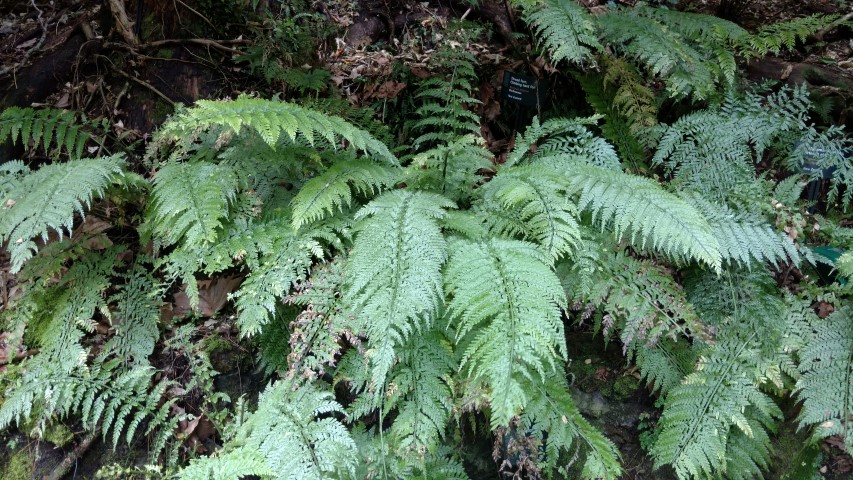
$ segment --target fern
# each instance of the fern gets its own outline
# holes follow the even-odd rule
[[[722,261],[718,241],[713,237],[710,225],[702,215],[686,202],[667,192],[650,180],[589,166],[575,166],[570,169],[573,176],[570,180],[574,189],[580,192],[579,208],[592,210],[594,220],[603,227],[610,226],[618,238],[629,231],[631,240],[642,248],[649,245],[671,256],[691,258],[703,262],[716,270],[720,270]]]
[[[723,205],[718,205],[704,200],[698,194],[688,199],[704,214],[710,223],[714,236],[719,242],[721,255],[724,260],[736,263],[740,266],[750,267],[756,262],[767,262],[777,267],[789,260],[795,265],[799,264],[800,258],[796,247],[789,237],[782,233],[774,231],[769,224],[756,216],[741,212],[735,212]]]
[[[266,389],[259,399],[258,408],[240,427],[235,437],[228,444],[226,454],[194,461],[178,477],[184,479],[230,479],[253,475],[291,480],[337,478],[342,474],[353,473],[356,463],[356,446],[346,429],[335,416],[342,413],[342,408],[328,392],[324,392],[309,384],[300,385],[292,381],[279,381]]]
[[[233,295],[237,308],[240,313],[239,324],[243,335],[250,336],[259,333],[274,315],[282,297],[289,292],[294,284],[305,280],[315,256],[322,256],[319,244],[309,236],[280,234],[269,248],[272,252],[261,257],[239,289]]]
[[[535,116],[533,122],[524,132],[517,135],[514,147],[508,154],[504,167],[510,167],[515,166],[524,161],[537,158],[564,155],[576,157],[585,157],[584,162],[611,168],[618,168],[619,161],[612,147],[594,135],[590,131],[588,126],[596,124],[601,116],[595,116],[586,118],[552,118],[541,124]],[[544,150],[540,154],[540,145],[544,146]]]
[[[388,168],[363,160],[337,162],[325,172],[306,182],[292,201],[292,208],[293,227],[296,231],[303,225],[319,220],[350,204],[354,192],[359,194],[366,195],[378,192],[384,187],[391,185],[396,179],[395,172]]]
[[[229,206],[235,201],[237,186],[237,179],[235,174],[229,167],[205,162],[193,163],[172,162],[160,169],[155,176],[151,202],[147,216],[151,221],[154,232],[165,245],[181,244],[186,247],[191,248],[213,243],[218,238],[218,230],[229,215]]]
[[[31,149],[38,149],[40,145],[45,151],[49,151],[52,145],[56,148],[57,153],[63,149],[70,158],[80,158],[90,135],[77,120],[77,115],[68,111],[56,109],[39,109],[11,107],[0,112],[0,142],[10,139],[14,145],[19,140],[26,146],[31,145]]]
[[[493,427],[504,426],[528,403],[529,394],[524,387],[525,379],[543,378],[557,368],[557,361],[567,355],[560,311],[566,301],[558,279],[548,265],[548,260],[534,244],[517,241],[492,239],[484,242],[461,240],[454,241],[445,274],[446,289],[452,297],[447,307],[462,354],[460,365],[472,379],[483,381],[488,385],[491,410],[490,420]]]
[[[7,394],[0,410],[0,428],[5,428],[14,421],[20,424],[22,419],[30,417],[32,406],[39,402],[40,416],[45,419],[57,414],[61,419],[73,413],[79,414],[85,427],[91,430],[100,429],[104,438],[112,431],[111,442],[115,448],[123,434],[129,445],[141,423],[148,417],[155,417],[158,421],[149,423],[148,434],[155,428],[170,428],[168,416],[170,403],[160,404],[169,382],[161,382],[149,391],[149,387],[154,371],[149,367],[139,367],[116,374],[120,360],[116,359],[105,363],[95,365],[89,369],[70,373],[53,371],[51,375],[45,373],[52,370],[51,366],[40,365],[38,359],[30,366],[35,374],[25,375],[23,383]]]
[[[577,279],[582,273],[576,268],[562,272],[561,279],[576,301],[597,306],[608,318],[596,318],[596,328],[604,327],[605,334],[609,335],[615,330],[619,331],[624,351],[652,350],[663,337],[674,337],[680,334],[696,337],[703,337],[703,326],[682,289],[664,268],[647,260],[638,260],[622,252],[611,253],[606,250],[595,258],[588,280]]]
[[[572,252],[580,236],[579,228],[576,219],[578,213],[575,205],[570,202],[566,193],[568,186],[564,179],[559,173],[535,166],[501,169],[499,174],[482,188],[487,210],[491,210],[502,213],[491,218],[495,230],[505,233],[521,232],[530,239],[537,241],[551,258],[555,260]]]
[[[146,365],[160,335],[158,323],[160,319],[160,301],[162,289],[144,265],[136,263],[131,270],[122,276],[126,283],[120,286],[118,293],[109,298],[109,303],[116,305],[116,310],[112,315],[115,334],[104,347],[104,352],[135,365]]]
[[[531,396],[531,400],[526,406],[522,419],[525,430],[534,432],[545,445],[544,459],[538,459],[538,466],[543,467],[549,472],[555,471],[564,476],[569,476],[568,468],[578,456],[578,451],[583,451],[586,455],[581,473],[581,478],[592,480],[597,479],[617,479],[623,473],[619,462],[620,456],[617,447],[583,417],[569,394],[565,376],[559,373],[555,375],[549,375],[544,382],[534,382],[527,388],[537,394]],[[568,465],[560,465],[560,460],[566,457],[560,453],[573,454]]]
[[[278,145],[283,136],[293,144],[302,138],[312,146],[320,138],[332,146],[338,145],[341,139],[379,161],[394,165],[399,163],[387,147],[364,131],[359,129],[343,119],[285,102],[274,102],[246,97],[241,97],[235,100],[226,102],[198,101],[196,107],[185,110],[170,119],[161,129],[158,135],[161,142],[176,141],[184,145],[191,144],[198,136],[200,130],[216,127],[225,127],[234,134],[240,134],[244,127],[258,133],[264,141],[273,147]]]
[[[666,398],[666,405],[658,428],[659,434],[652,450],[656,467],[666,463],[672,464],[679,478],[711,476],[716,472],[738,472],[755,470],[746,465],[733,463],[740,457],[727,458],[720,453],[727,451],[730,442],[738,441],[757,445],[751,448],[764,452],[765,458],[767,436],[763,431],[772,428],[776,420],[782,417],[781,411],[769,397],[757,389],[757,380],[751,374],[757,366],[750,346],[756,339],[757,331],[743,339],[728,339],[717,344],[710,356],[702,359],[697,371],[687,376],[682,384],[670,390]],[[738,437],[734,433],[735,428],[744,434]],[[748,463],[754,463],[753,456],[747,456]],[[750,418],[750,413],[757,416]]]
[[[355,218],[362,219],[357,228],[358,232],[347,265],[347,285],[345,297],[357,316],[368,320],[366,332],[370,340],[368,353],[371,363],[373,385],[378,389],[384,385],[395,358],[395,348],[404,343],[411,334],[428,329],[433,321],[442,302],[441,268],[446,256],[446,246],[437,222],[453,204],[442,196],[422,192],[394,191],[382,195],[360,210]]]
[[[102,196],[108,186],[122,174],[122,160],[118,157],[104,157],[97,159],[74,160],[63,164],[45,165],[38,170],[24,176],[2,199],[3,214],[0,218],[0,242],[8,242],[7,247],[11,255],[12,273],[18,272],[26,261],[40,249],[35,238],[40,237],[45,244],[48,240],[48,235],[52,230],[61,237],[65,233],[71,234],[75,213],[84,214],[84,210],[90,206],[94,197]],[[72,184],[76,188],[67,188]]]
[[[552,60],[556,64],[565,61],[580,64],[591,62],[594,52],[604,49],[597,38],[597,26],[585,8],[571,0],[544,0],[540,6],[537,2],[515,2],[523,5],[525,22],[530,25],[538,40],[548,52]]]
[[[472,94],[477,77],[474,68],[475,58],[462,48],[450,45],[437,51],[434,55],[435,69],[443,73],[422,81],[415,96],[421,103],[415,113],[418,118],[412,124],[412,129],[421,134],[411,143],[417,151],[421,146],[444,142],[449,138],[479,132],[480,119],[474,112],[467,110],[465,106],[480,103]]]
[[[455,201],[469,201],[475,194],[474,187],[483,181],[480,172],[492,168],[492,154],[485,148],[483,139],[469,134],[453,138],[443,145],[439,145],[417,154],[413,158],[405,173],[404,182],[413,188],[440,193]]]
[[[816,14],[811,16],[792,19],[788,21],[769,25],[762,27],[756,34],[740,40],[738,44],[745,54],[755,56],[762,56],[768,53],[778,54],[783,49],[793,49],[798,41],[803,41],[809,36],[831,24],[837,19],[838,15],[826,15]]]
[[[657,20],[642,15],[646,9],[621,10],[610,12],[598,17],[604,39],[612,43],[619,52],[645,66],[652,75],[659,76],[665,80],[671,97],[679,98],[690,95],[701,100],[710,97],[716,90],[717,79],[714,72],[704,54],[693,47],[677,32],[669,29]]]
[[[408,458],[414,463],[419,464],[424,451],[435,452],[444,436],[444,432],[451,413],[452,383],[452,376],[455,366],[449,343],[439,331],[433,330],[422,335],[411,337],[406,345],[399,349],[398,356],[400,363],[390,378],[388,408],[399,403],[399,410],[390,432],[394,443],[404,458]]]
[[[850,325],[851,311],[850,306],[845,306],[817,324],[812,338],[806,347],[800,353],[800,368],[802,375],[796,386],[798,397],[804,403],[799,419],[800,425],[814,428],[813,437],[821,439],[839,434],[847,452],[853,454],[853,426],[848,418],[853,410],[853,330]]]

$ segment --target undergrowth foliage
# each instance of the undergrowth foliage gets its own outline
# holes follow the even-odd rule
[[[573,71],[597,116],[535,120],[514,138],[502,164],[485,148],[474,107],[475,57],[450,41],[435,57],[435,75],[417,88],[412,147],[402,159],[368,130],[382,131],[305,105],[245,96],[182,107],[159,130],[144,156],[150,177],[133,174],[120,156],[81,159],[65,113],[13,110],[0,116],[0,135],[76,157],[35,167],[13,160],[0,166],[0,237],[19,287],[2,319],[14,345],[35,349],[5,374],[0,429],[14,425],[40,434],[56,421],[73,421],[116,442],[150,434],[153,457],[174,459],[181,440],[175,424],[215,418],[222,448],[184,464],[179,479],[289,478],[467,478],[462,454],[471,421],[478,435],[492,437],[505,474],[521,468],[547,478],[617,479],[623,474],[618,448],[579,411],[568,380],[567,324],[582,315],[607,339],[616,339],[663,409],[648,446],[656,466],[671,465],[679,478],[760,478],[772,459],[772,438],[784,420],[780,404],[786,398],[800,402],[798,424],[816,440],[835,436],[853,454],[853,336],[849,253],[837,260],[841,284],[823,288],[805,279],[797,290],[777,279],[822,258],[803,241],[802,167],[812,146],[822,147],[821,166],[837,166],[829,181],[841,210],[849,207],[851,177],[836,155],[850,147],[841,129],[820,130],[809,122],[810,101],[806,89],[738,90],[735,58],[786,46],[827,19],[794,22],[752,35],[723,20],[642,6],[593,16],[574,1],[524,2],[524,17],[555,65],[599,65],[603,71]],[[179,290],[201,316],[200,283],[239,277],[226,309],[241,336],[258,346],[269,383],[250,413],[214,389],[210,361],[192,348],[197,318],[162,320],[163,306]],[[184,355],[195,375],[190,388],[211,395],[199,416],[179,407],[189,395],[150,361],[163,340],[170,355]],[[701,100],[705,106],[667,124],[657,121],[661,102],[641,72],[663,80],[669,100]],[[140,212],[133,236],[96,228],[114,208]],[[853,248],[853,233],[822,217],[833,238]],[[830,304],[835,311],[821,318],[812,306]],[[512,455],[500,451],[504,443],[527,446]]]

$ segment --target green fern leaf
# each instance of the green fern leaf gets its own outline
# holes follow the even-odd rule
[[[692,258],[710,266],[720,272],[722,260],[718,241],[714,238],[709,223],[696,209],[676,196],[664,190],[651,180],[590,166],[578,166],[571,167],[572,176],[569,180],[580,193],[579,208],[592,210],[594,220],[603,227],[610,226],[618,238],[629,231],[631,241],[642,247],[651,246],[671,256]]]
[[[378,197],[358,212],[357,218],[362,220],[357,227],[357,235],[347,266],[347,287],[345,297],[357,316],[365,319],[370,346],[368,353],[372,366],[372,379],[376,388],[381,388],[395,359],[395,348],[404,343],[411,334],[429,328],[443,300],[440,269],[446,257],[446,245],[437,223],[454,204],[442,196],[422,192],[392,191]]]
[[[364,159],[360,160],[342,161],[336,163],[323,173],[306,182],[292,201],[292,226],[296,231],[303,225],[320,220],[350,204],[354,193],[365,195],[375,194],[383,188],[393,184],[397,179],[397,172]]]
[[[501,169],[498,175],[482,188],[486,209],[501,212],[502,215],[489,216],[495,224],[493,228],[501,232],[524,232],[525,236],[538,242],[549,256],[555,261],[563,256],[570,255],[579,240],[580,233],[576,218],[578,214],[576,205],[572,203],[566,193],[568,185],[564,178],[557,172],[538,166],[527,166]],[[495,221],[507,218],[511,223]]]
[[[159,136],[161,140],[189,143],[198,136],[198,131],[217,126],[228,127],[234,134],[239,134],[243,127],[256,131],[271,147],[277,146],[283,134],[292,143],[296,143],[299,137],[313,146],[318,136],[334,147],[339,144],[338,139],[342,139],[357,149],[365,152],[368,156],[391,165],[399,165],[396,158],[383,143],[343,119],[285,102],[277,102],[245,97],[241,97],[232,101],[212,101],[198,100],[195,107],[185,110],[173,117],[160,129]]]
[[[796,247],[787,235],[774,231],[769,224],[756,216],[743,213],[737,213],[725,206],[708,202],[697,194],[688,198],[704,215],[710,223],[714,237],[718,240],[721,254],[724,260],[734,262],[741,266],[751,267],[755,262],[767,262],[777,267],[790,259],[797,266],[800,260]]]
[[[229,214],[229,205],[235,201],[237,190],[237,179],[235,173],[226,166],[203,162],[193,163],[171,162],[158,171],[155,176],[150,209],[147,216],[153,227],[154,231],[166,245],[181,243],[184,247],[191,248],[213,243],[217,237],[219,228]]]
[[[799,418],[800,426],[810,426],[814,428],[814,437],[820,439],[839,435],[848,453],[853,454],[853,425],[850,420],[853,409],[853,327],[851,321],[853,310],[849,306],[845,306],[817,324],[815,333],[804,349],[800,352],[800,368],[802,375],[796,386],[797,395],[803,402],[803,408]]]
[[[239,447],[233,450],[221,453],[214,456],[197,458],[192,460],[190,465],[180,471],[178,478],[182,480],[232,480],[252,476],[258,476],[262,478],[276,478],[276,472],[267,466],[265,459],[260,451],[251,448]]]
[[[558,369],[558,373],[550,375],[542,382],[531,382],[528,388],[533,394],[522,415],[522,419],[526,429],[541,437],[547,435],[540,439],[545,443],[544,459],[537,459],[537,466],[548,472],[556,471],[564,476],[568,475],[568,468],[581,451],[586,455],[580,477],[587,480],[608,479],[616,479],[621,476],[620,455],[617,447],[581,415],[569,392],[564,373]],[[560,465],[560,461],[570,457],[569,465]]]
[[[439,446],[444,434],[451,410],[451,374],[455,369],[452,353],[448,342],[440,332],[433,330],[425,334],[411,337],[406,345],[400,348],[398,356],[400,363],[393,371],[390,381],[394,393],[390,396],[388,408],[399,402],[399,411],[391,429],[394,441],[403,456],[419,464],[424,451],[435,452]]]
[[[7,247],[11,255],[12,272],[16,273],[38,251],[37,236],[47,243],[49,231],[56,232],[61,238],[64,233],[70,234],[76,213],[82,216],[94,197],[101,196],[109,185],[122,174],[122,161],[119,156],[94,159],[74,160],[65,163],[46,165],[27,175],[3,197],[0,221],[0,242],[8,242]]]
[[[566,302],[559,280],[549,266],[549,261],[534,244],[518,241],[492,239],[482,242],[459,240],[454,242],[445,274],[445,286],[452,299],[448,305],[448,314],[456,331],[456,337],[462,351],[461,367],[473,379],[484,381],[490,389],[491,427],[505,426],[529,401],[525,380],[537,377],[543,379],[557,368],[557,362],[567,355],[560,310]]]
[[[11,107],[0,112],[0,142],[9,139],[16,144],[19,139],[25,147],[29,148],[28,144],[32,141],[32,148],[36,150],[40,146],[49,151],[51,146],[55,145],[58,153],[63,147],[70,158],[81,158],[86,142],[91,138],[89,133],[81,129],[82,125],[78,123],[76,114],[63,110],[47,108],[41,109]]]
[[[581,64],[591,60],[594,52],[603,48],[598,39],[596,24],[585,8],[571,0],[544,0],[542,6],[535,2],[514,2],[524,4],[524,21],[531,26],[537,39],[549,53],[552,60],[555,64],[565,60],[569,62]]]

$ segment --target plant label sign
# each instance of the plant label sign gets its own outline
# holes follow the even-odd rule
[[[536,107],[540,102],[538,83],[536,78],[509,72],[505,72],[503,78],[502,99],[528,107]]]
[[[820,166],[821,161],[831,156],[832,152],[823,148],[813,147],[806,151],[804,155],[804,163],[801,171],[806,175],[824,179],[831,178],[836,167],[824,168]]]

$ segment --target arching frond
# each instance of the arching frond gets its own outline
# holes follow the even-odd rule
[[[462,352],[461,366],[468,375],[487,384],[491,403],[491,426],[506,426],[528,402],[531,394],[524,387],[527,379],[541,381],[557,368],[557,362],[567,354],[560,311],[565,305],[565,297],[557,277],[548,265],[548,260],[534,244],[517,241],[492,239],[481,242],[458,240],[453,243],[451,255],[445,274],[446,289],[452,298],[447,308]]]
[[[399,190],[383,194],[361,209],[356,216],[362,220],[358,226],[355,241],[347,266],[347,284],[345,296],[357,316],[365,319],[370,344],[369,356],[375,388],[381,388],[395,359],[395,349],[413,333],[429,328],[442,302],[441,268],[446,256],[446,245],[437,222],[445,215],[445,210],[454,206],[452,202],[436,194]]]
[[[66,233],[70,235],[76,214],[83,216],[94,198],[102,195],[111,182],[121,175],[123,162],[119,156],[74,160],[62,164],[49,164],[20,178],[2,199],[0,222],[0,243],[8,242],[7,247],[11,255],[12,272],[16,273],[38,250],[37,238],[47,243],[49,232],[55,232],[61,237]]]
[[[666,191],[652,180],[590,166],[574,166],[572,170],[573,175],[569,180],[580,193],[579,208],[592,211],[594,221],[602,226],[611,228],[618,237],[629,233],[631,241],[642,248],[651,247],[671,256],[698,260],[719,271],[722,261],[718,242],[713,236],[709,223],[696,209],[676,196]]]

